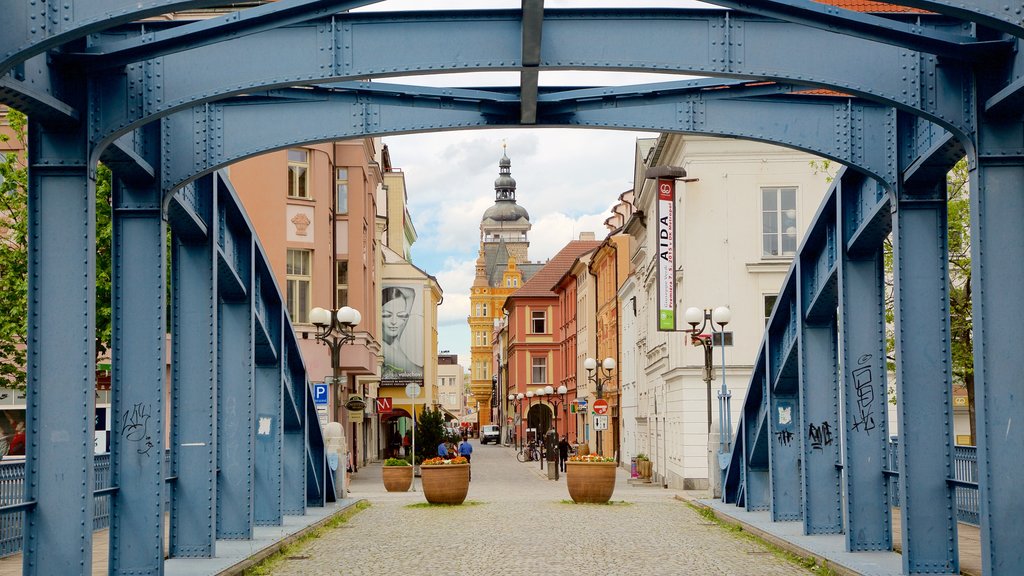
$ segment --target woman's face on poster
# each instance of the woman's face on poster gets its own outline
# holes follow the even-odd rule
[[[386,340],[390,342],[400,337],[409,319],[409,313],[407,301],[404,297],[396,297],[383,304],[382,311],[382,321],[384,336]]]

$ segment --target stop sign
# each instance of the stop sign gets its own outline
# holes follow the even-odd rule
[[[597,399],[593,404],[593,409],[594,413],[600,415],[604,415],[608,413],[609,406],[606,400],[602,399]]]

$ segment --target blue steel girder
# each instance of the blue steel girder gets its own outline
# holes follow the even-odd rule
[[[250,156],[304,142],[327,141],[375,135],[518,125],[518,110],[465,99],[444,100],[427,97],[413,101],[406,97],[381,94],[373,96],[333,93],[313,97],[309,89],[273,93],[280,96],[294,94],[304,99],[278,99],[255,96],[202,105],[174,114],[164,120],[165,138],[179,146],[165,148],[161,174],[165,194],[201,175]],[[539,126],[574,126],[625,129],[647,129],[721,135],[768,141],[812,152],[850,166],[894,186],[896,177],[894,156],[895,110],[849,98],[793,97],[784,100],[728,98],[729,93],[740,97],[743,91],[717,90],[678,95],[670,94],[623,100],[623,105],[610,107],[604,102],[579,103],[574,111],[560,102],[558,114],[539,114]],[[274,122],[262,121],[269,114],[275,118]]]
[[[970,67],[940,60],[933,55],[766,18],[720,11],[649,10],[562,10],[546,12],[539,70],[641,71],[776,80],[834,89],[927,117],[963,138],[973,133],[972,105],[973,79]],[[522,70],[520,11],[348,14],[253,34],[128,66],[124,73],[97,78],[97,118],[91,138],[98,143],[177,110],[224,97],[292,85],[442,72]],[[821,58],[820,46],[830,45],[829,58]],[[145,99],[123,94],[130,86]]]
[[[973,22],[1019,37],[1024,37],[1024,10],[1020,2],[1009,2],[1005,0],[882,0],[886,3],[922,9]]]
[[[378,0],[278,0],[272,3],[253,7],[213,18],[184,23],[180,20],[148,23],[143,27],[136,30],[139,34],[127,39],[88,46],[79,52],[67,50],[60,54],[63,61],[83,66],[88,69],[110,68],[183,50],[215,44],[231,38],[289,25],[372,4]]]
[[[48,0],[26,1],[12,0],[4,3],[4,25],[0,30],[0,75],[4,74],[18,63],[45,51],[82,38],[90,34],[123,24],[174,11],[198,8],[223,4],[223,0]]]
[[[709,3],[764,16],[834,32],[848,34],[922,52],[927,52],[954,59],[980,62],[1005,53],[1014,48],[1015,43],[1007,39],[984,40],[972,36],[973,28],[968,22],[954,22],[949,26],[953,31],[920,25],[922,17],[932,21],[935,15],[923,15],[919,13],[894,13],[883,17],[843,8],[810,0],[707,0]]]

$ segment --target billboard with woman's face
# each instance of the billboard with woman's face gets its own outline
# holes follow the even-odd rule
[[[381,298],[383,351],[384,361],[382,380],[387,381],[410,381],[423,382],[423,344],[424,330],[422,296],[422,287],[401,285],[384,285]]]

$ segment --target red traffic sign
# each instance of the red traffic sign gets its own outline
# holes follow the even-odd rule
[[[375,400],[376,409],[378,414],[388,414],[392,412],[392,406],[393,406],[391,397],[380,397]]]
[[[607,415],[609,408],[608,402],[603,399],[596,399],[593,404],[593,410],[595,414],[600,415]]]

